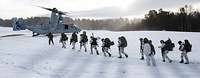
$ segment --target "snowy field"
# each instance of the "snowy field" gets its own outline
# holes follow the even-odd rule
[[[125,32],[127,31],[122,32],[102,31],[87,31],[87,35],[91,35],[93,32],[95,36],[112,38],[110,39],[115,41],[115,45],[111,47],[111,51],[112,57],[104,57],[101,51],[101,47],[97,47],[101,54],[99,56],[95,55],[90,55],[90,51],[86,52],[82,51],[78,52],[79,45],[77,45],[75,50],[72,50],[68,41],[66,49],[61,48],[59,41],[60,36],[58,34],[54,39],[55,45],[48,46],[48,38],[45,36],[31,37],[33,32],[25,31],[13,32],[11,28],[6,28],[0,27],[0,78],[200,78],[200,40],[200,33],[175,32],[159,31],[131,31]],[[139,40],[140,37],[146,37],[152,40],[154,45],[156,48],[156,52],[155,58],[157,63],[157,67],[147,66],[145,61],[139,60],[140,57],[139,48],[140,45]],[[190,64],[188,65],[178,63],[180,60],[180,51],[178,51],[178,46],[177,41],[187,39],[188,39],[193,46],[192,52],[188,54],[190,62]],[[161,44],[158,42],[162,39],[167,41],[168,37],[174,42],[176,46],[173,51],[169,53],[169,57],[173,60],[173,63],[163,62],[162,61],[160,49],[157,48]],[[116,43],[117,43],[117,38],[122,35],[126,37],[128,42],[128,46],[124,51],[129,54],[129,58],[118,59],[118,51]],[[17,34],[20,36],[1,37],[4,36],[12,34]],[[100,39],[98,44],[101,44]],[[70,37],[70,34],[67,35]],[[88,49],[89,51],[89,44]]]

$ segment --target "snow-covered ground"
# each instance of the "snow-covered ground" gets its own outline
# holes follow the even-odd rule
[[[82,51],[80,52],[78,51],[79,45],[76,46],[76,50],[72,50],[68,41],[66,49],[61,48],[59,41],[60,36],[56,36],[54,39],[55,45],[48,46],[48,38],[44,36],[32,37],[31,38],[32,32],[28,31],[23,31],[15,32],[10,28],[6,28],[0,27],[0,78],[199,78],[200,76],[200,44],[200,33],[175,32],[159,31],[127,31],[122,32],[102,31],[87,31],[87,34],[90,36],[92,32],[96,36],[105,38],[106,37],[110,38],[115,41],[115,45],[111,47],[111,52],[114,56],[110,58],[108,57],[104,57],[102,51],[100,56],[94,55],[90,55],[90,51],[86,52]],[[140,56],[139,49],[139,44],[140,46],[139,39],[141,37],[146,37],[152,40],[157,52],[156,57],[157,67],[147,66],[145,61],[139,60]],[[160,45],[159,41],[162,39],[167,41],[168,37],[172,39],[176,46],[173,51],[169,53],[169,57],[173,59],[173,63],[162,62],[160,49],[156,47]],[[180,59],[180,51],[178,51],[178,46],[177,41],[187,39],[192,43],[193,47],[192,52],[188,54],[190,60],[190,64],[188,65],[178,63]],[[128,54],[129,58],[118,59],[118,50],[116,45],[118,37],[124,35],[126,38],[127,36],[128,46],[125,50]],[[11,34],[25,34],[20,36],[2,37],[1,36],[9,35]],[[101,51],[101,46],[97,48]],[[100,40],[98,44],[101,44]],[[67,35],[70,37],[70,34]],[[89,50],[89,44],[88,47]]]

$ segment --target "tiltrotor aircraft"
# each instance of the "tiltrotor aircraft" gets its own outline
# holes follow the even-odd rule
[[[25,25],[24,21],[22,20],[24,19],[17,18],[13,18],[12,21],[13,31],[18,31],[27,29],[33,32],[33,36],[36,36],[42,34],[47,34],[51,32],[52,33],[68,33],[79,32],[82,30],[74,24],[65,24],[63,23],[63,19],[62,15],[66,15],[65,12],[60,11],[55,8],[51,9],[51,8],[40,7],[40,6],[38,7],[45,9],[49,11],[51,11],[51,15],[50,19],[49,24],[45,25],[39,25],[31,26]]]

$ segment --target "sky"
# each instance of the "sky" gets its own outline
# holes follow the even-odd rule
[[[41,6],[51,8],[55,7],[59,10],[70,13],[69,16],[76,18],[76,17],[85,18],[117,18],[121,17],[134,18],[132,17],[138,18],[142,18],[146,12],[147,13],[149,10],[154,9],[158,9],[163,8],[164,10],[168,10],[177,11],[177,9],[187,4],[187,5],[191,5],[196,9],[200,9],[200,0],[0,0],[0,18],[6,19],[10,19],[13,17],[20,17],[25,18],[35,16],[41,16],[48,15],[49,17],[50,12],[40,8],[39,8],[35,6]]]

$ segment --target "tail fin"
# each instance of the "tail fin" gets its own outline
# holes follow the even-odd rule
[[[22,18],[12,18],[12,21],[13,31],[18,31],[27,29],[26,28],[24,22]]]

